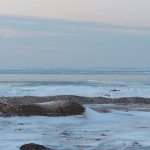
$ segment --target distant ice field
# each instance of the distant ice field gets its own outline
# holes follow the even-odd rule
[[[43,96],[66,95],[75,95],[82,96],[97,97],[101,96],[106,97],[132,97],[136,96],[145,97],[150,97],[150,74],[148,70],[142,71],[129,70],[125,71],[111,71],[107,70],[103,71],[90,71],[92,70],[87,71],[75,70],[71,71],[69,70],[62,72],[57,71],[57,75],[55,71],[49,71],[45,72],[41,71],[31,71],[33,70],[27,71],[8,71],[0,70],[0,96],[28,96],[26,95],[35,96]]]

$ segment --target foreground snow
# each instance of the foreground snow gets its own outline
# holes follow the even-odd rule
[[[150,112],[134,111],[128,111],[130,112],[112,110],[111,113],[99,113],[87,107],[86,106],[86,111],[83,115],[79,116],[57,117],[0,117],[0,149],[11,150],[18,150],[21,145],[29,143],[35,143],[44,145],[44,146],[56,149],[68,149],[66,148],[75,149],[100,149],[98,148],[107,149],[115,149],[124,150],[130,147],[136,147],[136,149],[143,149],[150,146]]]

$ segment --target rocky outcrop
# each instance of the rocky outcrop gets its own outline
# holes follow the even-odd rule
[[[150,98],[136,97],[131,97],[115,98],[97,97],[85,97],[70,95],[57,95],[59,96],[54,96],[40,97],[32,96],[14,97],[0,97],[0,101],[7,102],[10,104],[14,105],[25,104],[31,104],[47,102],[56,101],[70,101],[78,103],[82,105],[83,104],[91,103],[106,104],[110,103],[113,104],[117,104],[119,103],[124,104],[128,104],[132,103],[137,104],[137,103],[142,104],[150,104]]]
[[[134,97],[114,98],[97,97],[93,98],[88,97],[84,97],[69,95],[61,95],[57,96],[39,97],[30,96],[18,97],[0,97],[0,116],[16,116],[14,115],[21,116],[29,116],[33,115],[48,116],[62,116],[75,115],[79,115],[83,114],[85,110],[82,104],[87,104],[91,103],[100,104],[120,104],[124,105],[143,104],[147,105],[150,104],[150,98]]]
[[[85,109],[83,106],[77,103],[69,101],[54,101],[50,102],[44,103],[24,104],[18,104],[20,105],[15,104],[13,105],[8,103],[0,102],[0,115],[3,116],[29,116],[33,115],[45,116],[63,116],[76,115],[80,115],[84,113]]]
[[[53,150],[53,149],[45,147],[45,146],[32,143],[28,144],[26,144],[20,147],[20,150]]]

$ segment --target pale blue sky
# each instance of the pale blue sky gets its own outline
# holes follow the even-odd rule
[[[150,16],[149,18],[150,10],[149,8],[150,4],[150,0],[74,0],[1,0],[0,1],[0,66],[17,67],[85,67],[150,67]],[[13,16],[18,15],[20,16]],[[35,17],[28,17],[33,16]]]
[[[128,25],[139,26],[149,26],[150,28],[150,8],[149,10],[150,4],[150,0],[0,0],[0,14],[12,14],[16,15],[35,16],[45,17],[52,18],[65,19],[74,20],[87,21],[102,22],[114,24]]]
[[[28,17],[2,16],[0,16],[0,66],[25,67],[92,67],[149,67],[150,61],[150,28],[132,27],[119,26],[107,24],[86,22],[68,21],[57,19],[47,19]]]

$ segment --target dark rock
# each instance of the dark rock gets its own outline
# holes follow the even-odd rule
[[[66,138],[70,136],[71,134],[66,131],[63,131],[65,132],[58,134],[61,136],[66,137]]]
[[[112,95],[106,94],[103,96],[110,97]]]
[[[98,138],[94,140],[99,141],[102,139]]]
[[[85,109],[83,106],[77,103],[69,101],[56,101],[49,103],[45,103],[25,104],[13,105],[2,103],[0,101],[0,115],[3,116],[29,116],[33,115],[48,116],[63,116],[76,115],[80,115],[84,113]]]
[[[16,125],[25,125],[23,123],[19,123]]]
[[[111,90],[111,92],[118,92],[122,90],[113,89],[115,90]]]
[[[19,129],[15,129],[15,131],[21,131],[20,127]]]
[[[94,98],[89,97],[85,97],[70,95],[60,95],[56,96],[40,97],[32,96],[14,97],[0,97],[0,103],[2,102],[6,102],[12,105],[16,105],[31,104],[47,102],[56,101],[70,101],[81,104],[81,105],[84,104],[98,103],[99,104],[117,104],[115,103],[123,104],[127,104],[131,103],[138,104],[150,104],[150,98],[136,97],[131,97],[115,98],[97,97],[92,97]]]
[[[113,98],[99,97],[92,97],[94,98],[76,96],[70,95],[60,95],[58,96],[38,97],[31,96],[17,97],[0,97],[0,116],[16,116],[14,115],[21,116],[29,116],[33,115],[50,116],[61,116],[74,115],[78,115],[82,114],[85,110],[83,106],[81,105],[85,104],[89,104],[93,103],[100,104],[120,104],[125,105],[128,107],[130,105],[137,104],[141,104],[145,105],[148,109],[145,111],[150,111],[149,107],[150,105],[150,98],[134,97]],[[41,104],[43,105],[39,105],[39,103],[43,103]],[[48,103],[53,103],[51,104],[47,104]],[[47,103],[44,105],[42,104]]]
[[[65,105],[63,105],[60,107],[56,105],[57,107],[54,108],[54,113],[55,111],[56,115],[61,116],[76,115],[80,115],[84,113],[85,109],[83,106],[77,103],[71,102],[66,102]]]
[[[103,136],[108,136],[105,134],[100,134]]]
[[[54,149],[48,148],[45,147],[45,146],[32,143],[28,144],[26,144],[20,147],[20,150],[52,150]]]

